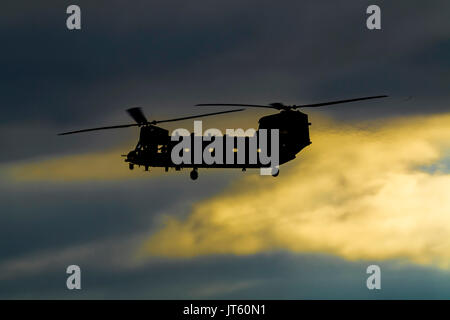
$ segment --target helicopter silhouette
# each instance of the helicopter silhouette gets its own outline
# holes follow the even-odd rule
[[[195,146],[195,135],[191,134],[192,143],[190,148],[184,149],[181,153],[188,153],[192,160],[185,163],[175,163],[171,156],[173,149],[178,142],[172,140],[168,130],[157,126],[157,124],[243,111],[245,108],[196,115],[162,120],[147,120],[141,108],[131,108],[126,111],[134,119],[135,123],[86,129],[66,132],[57,135],[63,135],[102,130],[132,127],[140,127],[139,140],[134,150],[123,156],[129,165],[129,169],[133,170],[135,165],[144,167],[146,172],[151,167],[163,167],[167,173],[170,167],[178,171],[184,168],[191,168],[190,177],[193,181],[198,179],[198,168],[240,168],[244,172],[248,168],[267,168],[268,166],[259,159],[255,162],[250,160],[250,136],[243,137],[231,136],[227,137],[232,143],[232,148],[234,155],[233,162],[208,163],[203,160],[194,162]],[[274,109],[281,112],[265,116],[258,120],[259,125],[255,133],[257,141],[263,131],[278,130],[279,145],[279,165],[293,160],[300,151],[311,144],[309,132],[310,123],[307,115],[297,109],[304,108],[310,108],[389,97],[386,95],[359,98],[302,105],[285,105],[281,103],[272,103],[267,105],[214,103],[210,104],[197,104],[197,106],[249,107]],[[201,139],[201,143],[196,145],[204,150],[210,144],[211,138]],[[236,147],[239,143],[238,139],[242,139],[244,151],[238,159],[238,151]],[[273,168],[272,174],[275,178],[279,173],[278,168]],[[271,153],[271,146],[269,142],[267,153]],[[218,151],[210,148],[209,152],[213,154]],[[229,144],[224,144],[223,148],[230,148]],[[262,151],[258,147],[258,152]]]

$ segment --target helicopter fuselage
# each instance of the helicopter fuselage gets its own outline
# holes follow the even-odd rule
[[[204,136],[199,137],[191,133],[189,147],[183,149],[182,153],[187,153],[188,162],[178,163],[173,162],[172,151],[179,142],[172,140],[168,130],[154,125],[148,125],[141,128],[139,141],[135,149],[129,152],[125,160],[129,164],[131,170],[135,165],[144,166],[147,171],[149,167],[155,167],[174,168],[178,170],[185,168],[239,168],[243,169],[252,168],[263,168],[268,166],[260,157],[252,158],[251,152],[264,152],[268,155],[272,155],[273,149],[269,138],[268,150],[262,150],[258,148],[252,151],[250,139],[256,138],[260,147],[261,131],[269,132],[269,136],[272,130],[277,129],[279,139],[278,143],[279,161],[280,165],[294,159],[301,150],[310,144],[308,116],[300,111],[287,110],[276,114],[263,117],[259,120],[258,130],[254,130],[254,136],[241,137],[224,135],[221,153],[224,157],[223,161],[217,161],[211,162],[194,155],[207,152],[214,153],[219,151],[209,147],[213,138]],[[232,156],[225,159],[225,155],[232,150]]]

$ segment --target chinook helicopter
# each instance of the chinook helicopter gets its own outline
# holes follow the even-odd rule
[[[217,137],[201,137],[190,134],[189,148],[182,148],[181,153],[189,160],[182,163],[173,162],[172,152],[179,142],[175,141],[171,137],[168,130],[157,126],[157,124],[184,120],[243,111],[244,108],[163,120],[148,120],[140,108],[131,108],[126,110],[135,123],[86,129],[66,132],[57,135],[64,135],[101,130],[134,127],[140,127],[140,133],[139,140],[134,150],[130,151],[127,155],[123,155],[131,171],[136,166],[143,166],[147,172],[150,167],[163,167],[167,173],[170,167],[178,171],[184,168],[191,168],[190,177],[193,181],[198,179],[198,168],[240,168],[244,172],[248,168],[271,168],[271,174],[275,177],[279,174],[278,166],[294,159],[300,151],[311,144],[309,133],[309,128],[311,124],[308,119],[308,115],[297,109],[304,108],[318,107],[388,97],[387,95],[358,98],[302,105],[285,105],[281,103],[273,103],[266,105],[215,103],[211,104],[199,104],[195,106],[212,106],[264,108],[274,109],[281,112],[259,118],[259,126],[252,136],[225,136],[230,143],[224,143],[220,145],[221,150],[214,148],[208,148]],[[263,132],[269,131],[269,138],[272,130],[276,130],[278,137],[278,162],[275,169],[260,159],[252,158],[251,149],[251,139],[256,138],[258,148],[254,151],[263,152],[267,155],[272,152],[272,139],[267,145],[267,150],[261,150],[260,146]],[[202,155],[207,150],[212,156],[216,153],[223,155],[232,152],[231,161],[221,161],[209,162],[202,158],[198,162],[195,158],[196,148],[201,148]],[[195,140],[200,138],[200,142]]]

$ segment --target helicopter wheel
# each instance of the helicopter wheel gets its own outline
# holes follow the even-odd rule
[[[134,169],[134,164],[130,163],[129,164],[129,169],[132,170]]]
[[[190,177],[192,180],[196,180],[198,177],[198,171],[195,169],[193,169],[190,173]]]

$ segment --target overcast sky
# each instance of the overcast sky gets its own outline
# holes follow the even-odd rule
[[[422,1],[376,1],[381,8],[382,30],[371,31],[366,28],[366,9],[373,1],[179,1],[49,1],[27,2],[21,0],[4,3],[0,12],[0,102],[2,114],[0,121],[0,298],[369,298],[450,298],[450,252],[449,151],[450,20],[450,2],[442,0]],[[60,131],[131,122],[124,110],[135,105],[143,108],[149,119],[160,119],[204,112],[196,103],[271,103],[302,104],[384,94],[391,96],[383,100],[327,107],[310,112],[312,144],[281,171],[279,180],[266,180],[255,172],[202,170],[198,181],[190,181],[188,171],[176,173],[129,171],[120,155],[132,149],[137,141],[137,128],[65,137],[55,135]],[[225,127],[256,126],[258,119],[268,111],[251,109],[237,115],[221,116],[204,122]],[[65,268],[72,263],[82,267],[82,290],[76,293],[65,289]],[[372,263],[382,266],[383,288],[380,292],[367,291],[365,268]],[[72,3],[81,6],[82,30],[70,32],[66,27],[66,7]],[[189,121],[165,127],[193,126]],[[334,148],[344,140],[348,150]]]

